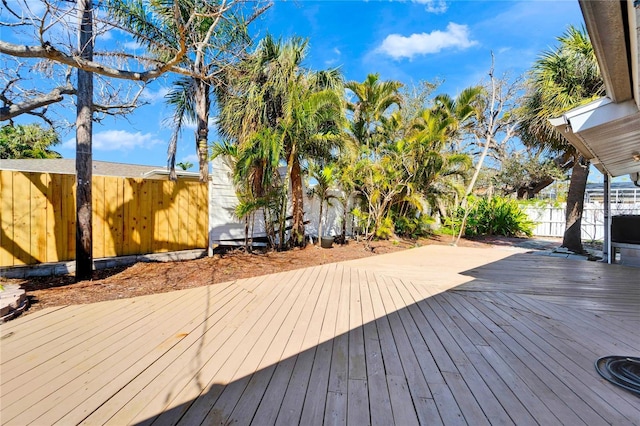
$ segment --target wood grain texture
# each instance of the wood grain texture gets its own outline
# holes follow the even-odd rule
[[[609,354],[632,354],[640,352],[637,269],[539,256],[495,249],[472,249],[431,246],[394,254],[286,272],[173,293],[46,310],[0,325],[1,355],[0,413],[3,424],[170,424],[309,425],[316,424],[401,425],[420,424],[635,424],[640,416],[636,397],[602,380],[592,366],[597,357]]]
[[[99,258],[137,254],[145,254],[187,249],[206,248],[208,240],[207,223],[208,215],[207,184],[182,181],[176,183],[159,180],[94,176],[92,186],[93,258]],[[0,170],[0,193],[2,201],[0,219],[2,230],[0,241],[0,267],[74,260],[75,256],[75,175],[39,173],[25,173]]]

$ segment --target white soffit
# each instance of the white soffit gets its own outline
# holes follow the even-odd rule
[[[640,153],[640,111],[633,100],[616,103],[607,98],[603,98],[572,110],[561,117],[551,120],[551,124],[557,127],[569,141],[573,145],[587,158],[591,160],[601,172],[608,173],[612,176],[618,176],[634,172],[640,171],[640,161],[636,161]]]
[[[633,98],[631,68],[629,62],[629,52],[625,32],[625,26],[634,22],[625,23],[625,16],[636,19],[632,16],[633,6],[633,1],[604,1],[580,0],[579,2],[588,32],[595,51],[596,57],[601,69],[608,97],[615,102],[622,102]]]

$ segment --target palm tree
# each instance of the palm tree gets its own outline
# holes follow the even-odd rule
[[[184,67],[188,68],[192,75],[187,77],[183,77],[174,82],[173,88],[166,96],[166,102],[173,107],[174,111],[170,120],[173,130],[168,149],[168,164],[170,171],[170,179],[176,180],[175,166],[177,143],[184,125],[188,122],[196,124],[195,138],[196,152],[198,157],[200,181],[205,183],[208,179],[208,149],[209,115],[211,103],[211,96],[212,76],[222,66],[217,56],[231,57],[227,54],[232,51],[242,51],[249,45],[250,41],[246,29],[246,24],[240,14],[229,14],[224,20],[212,19],[203,13],[202,23],[198,28],[200,32],[194,40],[199,40],[203,39],[207,42],[196,42],[195,54],[184,58]],[[183,13],[187,13],[190,9],[185,6]],[[220,55],[223,51],[227,55]]]
[[[282,207],[281,196],[282,183],[278,169],[279,162],[282,156],[278,136],[269,129],[264,129],[260,132],[256,133],[248,143],[241,146],[227,142],[214,145],[212,152],[212,159],[221,156],[226,157],[233,171],[233,179],[239,201],[236,211],[238,218],[245,220],[245,245],[249,248],[251,244],[249,227],[254,221],[254,216],[257,211],[262,209],[266,233],[271,245],[275,246],[276,241],[274,223],[280,223],[280,218],[286,214],[286,206]],[[284,229],[283,225],[278,228]],[[284,239],[280,238],[281,244]]]
[[[447,127],[447,138],[450,143],[455,144],[458,140],[474,123],[474,119],[478,116],[478,102],[483,93],[483,88],[480,86],[473,86],[465,89],[454,98],[446,94],[441,94],[435,97],[432,113],[441,115],[441,120]]]
[[[283,186],[286,191],[291,184],[293,222],[291,232],[291,244],[304,245],[304,224],[302,164],[307,157],[327,158],[339,143],[340,122],[342,115],[341,87],[342,79],[336,70],[313,72],[303,69],[302,62],[306,53],[307,41],[297,38],[283,42],[268,36],[260,42],[257,50],[233,69],[228,70],[223,76],[225,84],[215,91],[220,108],[219,125],[221,133],[241,146],[252,143],[252,135],[268,128],[272,135],[278,137],[282,148],[283,160],[287,166],[287,183]]]
[[[347,102],[347,109],[352,112],[351,123],[351,132],[358,142],[369,151],[372,149],[377,150],[378,146],[382,143],[382,139],[376,137],[376,133],[382,119],[388,111],[393,105],[400,107],[402,100],[399,90],[402,86],[401,82],[393,81],[380,81],[380,74],[369,74],[362,83],[354,81],[346,82],[345,87],[355,94],[355,102]]]
[[[324,204],[327,203],[327,208],[331,205],[330,200],[338,197],[334,195],[330,194],[330,190],[335,188],[337,181],[336,168],[335,164],[329,164],[322,167],[322,166],[312,163],[310,167],[310,176],[316,180],[316,185],[309,189],[308,194],[309,196],[318,198],[320,202],[319,210],[318,233],[318,242],[323,236],[323,222]]]
[[[567,199],[566,214],[566,226],[562,246],[577,253],[584,252],[581,239],[581,223],[585,189],[589,171],[589,162],[581,156],[549,122],[550,118],[557,117],[573,108],[591,101],[604,95],[605,89],[593,48],[585,30],[570,26],[566,32],[558,38],[559,47],[543,52],[534,65],[528,80],[528,90],[521,111],[522,119],[519,129],[522,140],[527,144],[541,146],[573,156],[573,166]]]
[[[282,123],[283,142],[291,188],[293,222],[292,227],[292,243],[296,246],[304,245],[304,220],[302,162],[307,158],[322,159],[326,160],[332,157],[332,151],[341,145],[342,100],[340,96],[341,90],[336,88],[340,85],[340,78],[337,72],[331,73],[322,72],[303,75],[296,85],[291,86],[289,99],[285,106],[285,113]]]
[[[192,163],[189,161],[186,161],[182,162],[176,163],[176,167],[177,165],[181,170],[185,171],[193,167],[193,163]]]

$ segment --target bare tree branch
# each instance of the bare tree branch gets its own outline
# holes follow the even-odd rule
[[[77,92],[74,87],[69,84],[65,86],[55,88],[48,93],[28,100],[7,106],[0,107],[0,121],[6,121],[25,113],[32,112],[37,109],[63,100],[63,95],[73,95]],[[31,114],[42,117],[42,114],[36,113]]]
[[[139,102],[139,99],[144,90],[146,86],[141,86],[139,90],[129,102],[120,104],[111,104],[107,105],[94,103],[93,106],[94,112],[98,112],[107,115],[125,115],[132,112],[136,108],[147,104],[147,102]]]
[[[141,72],[121,70],[93,61],[88,61],[77,55],[70,55],[63,53],[47,42],[42,46],[29,46],[0,41],[0,53],[23,58],[35,58],[48,59],[63,64],[105,76],[115,78],[146,82],[160,76],[178,64],[187,51],[186,44],[183,37],[181,38],[180,49],[173,58],[162,65],[150,70]]]

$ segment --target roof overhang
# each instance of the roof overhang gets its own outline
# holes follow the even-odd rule
[[[613,176],[617,176],[640,171],[640,110],[632,100],[616,103],[608,98],[603,98],[572,110],[560,117],[551,120],[551,124],[558,128],[572,145],[594,164],[601,172]]]
[[[603,1],[579,0],[580,5],[604,80],[607,97],[569,111],[561,117],[551,120],[551,124],[560,129],[568,141],[602,172],[617,176],[640,171],[640,80],[639,76],[640,14],[640,4],[631,0],[615,1]]]
[[[599,64],[601,69],[608,97],[615,102],[621,102],[635,98],[636,105],[640,106],[640,88],[638,78],[638,46],[640,35],[640,30],[638,26],[640,11],[640,6],[634,6],[634,1],[630,0],[616,1],[605,1],[579,0],[580,6],[591,41]]]

